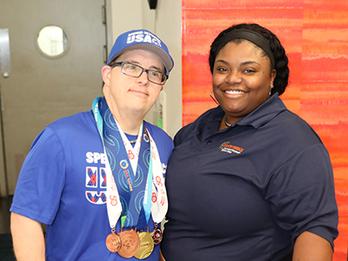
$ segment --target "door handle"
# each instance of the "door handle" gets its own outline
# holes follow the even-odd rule
[[[10,54],[10,49],[9,30],[6,28],[0,28],[0,74],[1,74],[3,78],[9,78],[10,76],[11,71]]]

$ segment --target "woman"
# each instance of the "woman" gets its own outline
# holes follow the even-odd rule
[[[167,261],[200,261],[303,260],[331,260],[334,240],[337,236],[337,207],[335,198],[332,169],[328,153],[320,139],[307,123],[286,108],[279,97],[286,89],[289,75],[288,60],[284,49],[276,36],[266,28],[256,24],[239,24],[226,29],[218,35],[211,45],[209,63],[213,81],[213,93],[219,106],[204,113],[196,121],[181,129],[175,137],[175,148],[168,165],[166,182],[169,200],[168,224],[166,224],[162,252]]]

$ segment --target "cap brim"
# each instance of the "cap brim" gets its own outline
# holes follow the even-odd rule
[[[137,44],[136,44],[123,49],[122,52],[115,54],[112,60],[119,56],[126,51],[131,50],[138,49],[147,50],[152,52],[159,56],[163,63],[166,70],[166,74],[169,75],[169,73],[173,67],[174,65],[174,63],[171,57],[164,51],[162,49],[151,44],[141,43]]]

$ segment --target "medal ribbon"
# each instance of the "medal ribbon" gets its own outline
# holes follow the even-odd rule
[[[113,116],[106,103],[105,99],[101,99],[99,102],[99,110],[103,120],[104,125],[103,134],[105,148],[113,175],[119,194],[122,206],[122,216],[126,216],[124,227],[134,227],[137,225],[139,216],[143,206],[143,198],[146,185],[146,180],[148,169],[148,160],[150,157],[150,152],[149,139],[143,139],[143,126],[141,125],[138,135],[138,139],[133,149],[128,139]],[[121,144],[117,143],[122,140]],[[139,160],[139,155],[141,159]]]
[[[153,219],[156,223],[161,222],[167,211],[168,206],[167,197],[164,185],[163,170],[156,145],[148,130],[142,131],[143,126],[141,126],[138,136],[137,142],[133,148],[126,136],[111,113],[104,98],[96,98],[93,102],[92,109],[103,145],[104,152],[107,156],[106,165],[107,187],[107,209],[110,226],[113,230],[119,218],[122,214],[127,216],[125,226],[136,226],[141,210],[143,207],[147,224],[150,217],[150,211]],[[148,169],[146,183],[144,177],[147,169]],[[122,140],[124,146],[120,146],[119,141]],[[150,141],[150,156],[148,147]],[[142,156],[140,162],[138,155]],[[119,161],[119,166],[115,163]],[[144,194],[138,193],[144,191]]]
[[[150,139],[150,146],[152,162],[151,168],[152,170],[152,190],[151,199],[152,203],[151,206],[151,210],[152,218],[155,223],[161,223],[164,218],[167,212],[168,208],[168,202],[166,190],[164,182],[164,169],[161,163],[159,153],[155,142],[149,131],[148,135]],[[148,195],[144,195],[144,203],[146,198]],[[148,192],[149,190],[145,191]]]
[[[117,188],[112,173],[109,161],[109,157],[105,157],[106,159],[105,166],[107,185],[107,189],[106,193],[107,197],[106,202],[107,200],[107,211],[110,227],[113,231],[115,229],[117,221],[121,215],[122,211],[122,207],[120,203],[120,200]],[[103,119],[100,113],[99,108],[99,100],[102,99],[97,97],[92,104],[92,109],[94,117],[103,146],[104,155],[107,155],[105,148],[105,145],[103,135]]]

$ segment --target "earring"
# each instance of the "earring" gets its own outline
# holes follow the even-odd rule
[[[268,94],[269,94],[270,97],[272,94],[272,89],[274,88],[273,84],[271,84],[270,89]]]

